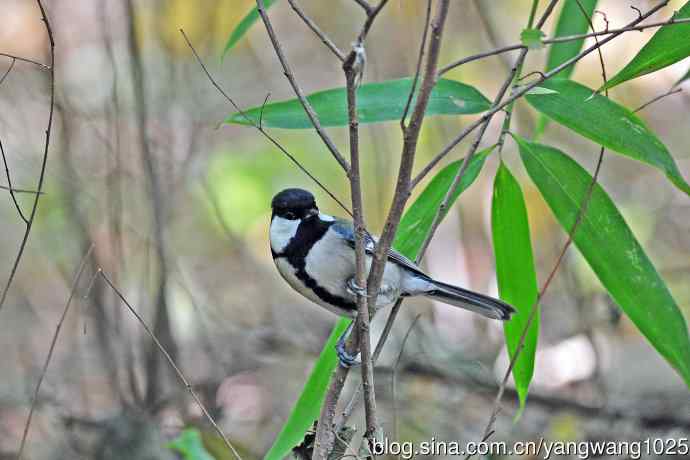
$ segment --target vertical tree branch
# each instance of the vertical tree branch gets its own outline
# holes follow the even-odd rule
[[[346,79],[349,126],[350,148],[350,178],[355,239],[356,283],[361,290],[357,295],[358,314],[356,323],[361,356],[361,368],[362,380],[365,402],[365,416],[366,424],[365,439],[370,442],[374,439],[377,428],[376,406],[373,371],[373,364],[371,360],[370,323],[369,307],[366,296],[362,291],[366,290],[367,281],[366,264],[366,239],[367,235],[364,219],[359,158],[359,141],[356,97],[358,74],[362,69],[356,68],[357,53],[355,50],[344,63],[343,68]]]
[[[431,92],[437,80],[437,68],[443,31],[449,8],[450,0],[440,0],[432,22],[428,55],[419,94],[408,125],[404,132],[403,147],[394,197],[381,237],[377,243],[370,271],[366,282],[369,311],[374,311],[378,292],[387,260],[387,255],[390,248],[405,205],[410,193],[410,179],[420,130]],[[314,459],[323,460],[332,447],[335,436],[333,425],[336,404],[342,391],[348,370],[339,365],[332,379],[318,424],[315,444]],[[368,20],[364,27],[368,31],[371,26]],[[359,38],[367,37],[364,29]],[[380,11],[380,7],[387,0],[383,0],[376,9]]]
[[[331,139],[322,127],[316,113],[304,94],[297,82],[284,54],[282,48],[265,9],[263,0],[256,0],[258,12],[264,24],[274,49],[283,69],[284,74],[288,80],[293,90],[307,114],[307,115],[318,134],[330,152],[346,173],[349,175],[349,166],[347,162],[342,156]]]

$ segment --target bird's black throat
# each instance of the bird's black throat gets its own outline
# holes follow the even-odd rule
[[[299,279],[323,301],[329,304],[348,310],[356,310],[357,307],[355,303],[341,296],[333,294],[318,284],[316,280],[310,276],[306,269],[306,258],[313,247],[326,233],[335,221],[324,221],[316,216],[309,219],[305,219],[301,221],[294,236],[290,240],[283,250],[279,254],[271,248],[273,259],[281,258],[285,258],[288,262],[295,270],[295,276]]]

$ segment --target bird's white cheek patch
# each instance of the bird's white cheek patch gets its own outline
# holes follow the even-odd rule
[[[270,240],[271,248],[277,253],[282,252],[296,233],[300,222],[299,220],[289,220],[277,216],[272,219],[270,229]]]

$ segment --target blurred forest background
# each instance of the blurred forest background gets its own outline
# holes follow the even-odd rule
[[[261,458],[282,426],[336,318],[301,298],[282,281],[272,264],[267,238],[271,196],[288,185],[313,189],[323,210],[338,216],[340,209],[253,128],[221,124],[234,111],[203,74],[178,29],[182,28],[224,88],[243,108],[293,97],[260,22],[222,62],[221,52],[230,31],[254,4],[253,0],[45,0],[56,41],[56,107],[44,189],[28,245],[0,315],[0,458],[15,458],[37,380],[77,268],[92,242],[95,246],[63,327],[34,414],[25,459],[119,458],[138,459],[176,458],[164,445],[186,425],[197,425],[207,432],[208,443],[222,449],[191,398],[137,321],[95,272],[100,266],[153,328],[245,459]],[[687,387],[611,301],[573,247],[543,301],[536,371],[526,410],[517,424],[512,423],[517,406],[515,392],[508,390],[494,439],[632,439],[690,436],[690,400]],[[407,302],[375,374],[383,428],[401,440],[442,439],[472,441],[480,439],[507,361],[500,324],[421,299]],[[655,170],[620,156],[606,155],[600,178],[672,291],[687,319],[690,313],[690,201]],[[445,220],[424,261],[425,269],[438,278],[497,296],[489,221],[495,155]],[[49,104],[48,72],[30,63],[16,62],[0,85],[0,135],[14,187],[34,190],[40,170]],[[451,5],[440,63],[518,41],[532,2],[527,0],[455,0]],[[427,2],[421,0],[391,0],[367,40],[366,82],[413,75]],[[398,123],[362,126],[363,182],[367,222],[372,232],[379,232],[392,194],[401,142]],[[283,1],[269,11],[300,85],[307,92],[344,85],[340,66]],[[48,63],[48,41],[38,8],[33,0],[1,0],[0,51]],[[690,82],[682,90],[639,112],[672,152],[685,178],[690,175]],[[344,175],[312,130],[275,130],[270,133],[347,203],[350,189]],[[523,180],[538,271],[542,282],[567,238],[529,180]],[[364,16],[352,0],[299,2],[342,49],[347,49]],[[611,90],[612,99],[634,109],[667,90],[689,69],[687,61]],[[505,54],[459,67],[447,76],[473,85],[492,98],[517,54]],[[7,280],[25,228],[10,195],[1,190],[0,281]],[[475,116],[427,118],[423,127],[418,159],[420,165]],[[600,148],[552,123],[543,138],[593,169]],[[610,75],[624,65],[651,36],[651,31],[629,33],[602,48]],[[601,0],[597,8],[605,13],[611,28],[623,25],[655,1]],[[601,69],[595,52],[578,64],[573,78],[593,88],[601,84]],[[525,103],[517,105],[515,129],[528,136],[538,118]],[[502,155],[520,179],[526,178],[511,139]],[[529,52],[525,72],[543,68],[545,51]],[[495,117],[486,136],[488,143],[497,137],[503,117]],[[397,363],[403,336],[417,314],[421,314]],[[16,195],[24,215],[30,211],[33,195]],[[330,129],[338,144],[347,147],[346,129]],[[663,20],[683,2],[676,1],[650,20]],[[452,161],[465,155],[467,142],[450,154]],[[0,56],[0,76],[9,70],[11,60]],[[376,336],[386,315],[379,313],[372,329]],[[604,28],[603,15],[594,15],[596,28]],[[555,14],[544,29],[551,32]]]

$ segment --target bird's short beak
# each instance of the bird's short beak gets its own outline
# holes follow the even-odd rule
[[[319,210],[315,208],[312,209],[310,209],[307,213],[307,218],[311,218],[319,215]]]

